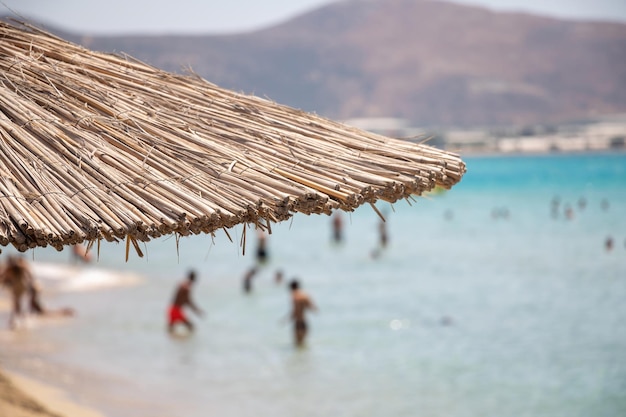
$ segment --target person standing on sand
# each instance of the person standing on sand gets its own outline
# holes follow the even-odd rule
[[[317,311],[317,308],[308,295],[300,289],[300,285],[298,279],[293,279],[290,283],[291,298],[292,304],[291,320],[293,321],[294,337],[294,342],[297,347],[302,347],[308,332],[308,328],[304,313],[308,310]]]
[[[175,324],[179,322],[185,325],[190,332],[194,330],[194,326],[188,319],[183,312],[183,308],[187,306],[193,310],[198,315],[203,315],[203,311],[195,305],[191,298],[191,289],[196,280],[196,272],[192,270],[188,272],[186,280],[179,284],[175,292],[174,297],[168,312],[168,333],[173,333]]]
[[[15,329],[17,319],[23,317],[22,304],[22,299],[26,294],[31,285],[33,280],[32,274],[24,258],[12,257],[7,258],[7,264],[4,269],[0,272],[0,283],[6,286],[11,293],[12,307],[9,317],[9,329]]]
[[[81,244],[76,244],[72,246],[72,257],[75,263],[77,262],[84,263],[86,264],[91,262],[91,256],[89,252],[85,246]]]

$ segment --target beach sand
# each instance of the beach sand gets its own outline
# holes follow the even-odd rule
[[[0,416],[27,417],[49,417],[54,416],[56,417],[64,415],[52,411],[44,406],[41,402],[35,400],[24,392],[19,386],[10,379],[4,373],[0,373]],[[27,391],[29,387],[25,387]]]
[[[104,415],[96,411],[74,403],[67,398],[66,393],[58,389],[23,376],[3,371],[0,374],[0,416],[23,417],[104,417]]]
[[[66,392],[56,388],[18,374],[4,370],[0,370],[0,417],[104,417],[104,415],[95,410],[76,404],[69,399]],[[5,293],[0,295],[0,321],[0,326],[6,326],[6,320],[9,310],[9,303]]]

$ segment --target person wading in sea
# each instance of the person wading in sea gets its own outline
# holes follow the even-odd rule
[[[173,300],[170,306],[168,314],[168,331],[171,335],[174,331],[176,323],[183,323],[191,333],[194,329],[193,323],[189,321],[182,308],[187,307],[191,308],[194,312],[200,316],[204,314],[202,310],[191,300],[191,289],[196,280],[196,274],[193,270],[188,272],[186,280],[179,284],[176,289]]]
[[[305,316],[305,311],[310,310],[317,311],[317,308],[308,295],[300,289],[300,285],[299,280],[295,279],[290,282],[289,286],[291,293],[292,306],[291,319],[293,321],[294,339],[295,344],[298,348],[304,346],[304,342],[308,332],[308,327]]]

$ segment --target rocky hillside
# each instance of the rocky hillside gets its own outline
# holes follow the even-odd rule
[[[486,9],[426,0],[344,0],[318,9],[277,26],[259,31],[226,36],[174,36],[90,37],[64,33],[64,37],[96,50],[128,54],[168,71],[183,72],[189,68],[209,81],[226,88],[269,98],[278,102],[337,119],[357,117],[400,117],[422,126],[486,126],[565,122],[610,113],[626,112],[626,24],[598,22],[575,22],[522,14],[493,12]]]

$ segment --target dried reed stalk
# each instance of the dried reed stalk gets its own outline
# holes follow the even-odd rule
[[[459,156],[433,147],[380,136],[252,96],[246,96],[222,89],[194,75],[184,76],[167,73],[127,57],[89,51],[25,24],[0,24],[0,246],[13,245],[22,251],[35,246],[53,245],[56,249],[83,241],[98,242],[126,240],[126,257],[132,244],[141,257],[138,241],[146,241],[167,234],[213,233],[243,223],[270,230],[271,222],[286,220],[296,213],[329,213],[337,209],[351,211],[362,204],[381,200],[393,202],[426,192],[438,186],[448,189],[461,179],[466,168]]]

